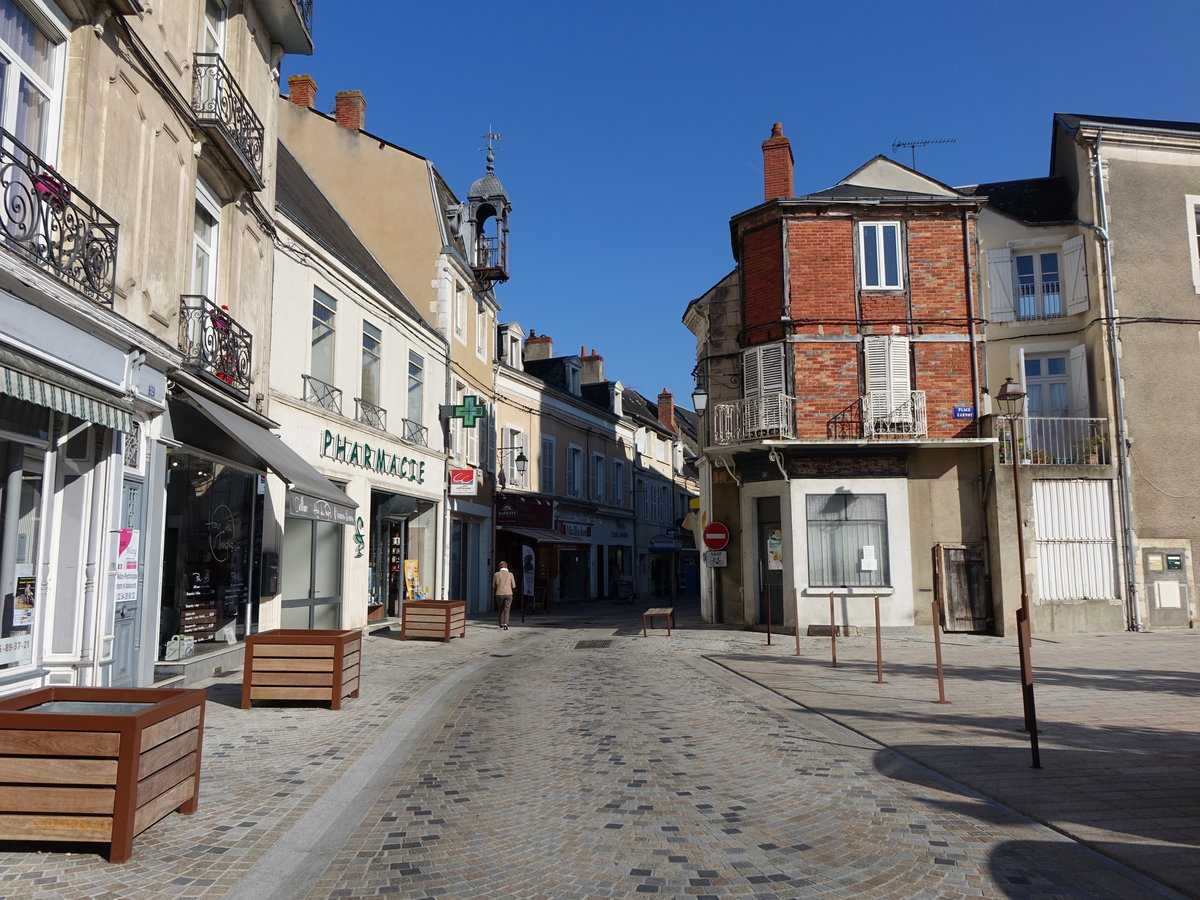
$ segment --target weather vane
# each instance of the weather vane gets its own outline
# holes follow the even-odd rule
[[[916,169],[916,148],[936,144],[947,144],[957,142],[953,137],[948,139],[933,139],[909,141],[894,140],[891,146],[892,152],[895,153],[899,148],[906,147],[910,148],[912,153],[912,169]]]
[[[492,171],[495,157],[494,155],[495,151],[502,148],[493,146],[493,142],[498,141],[503,141],[503,135],[494,132],[491,124],[489,122],[488,133],[479,137],[486,139],[487,143],[486,148],[478,148],[479,152],[487,151],[488,170]]]

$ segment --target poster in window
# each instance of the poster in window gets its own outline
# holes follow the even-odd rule
[[[782,550],[783,546],[782,533],[780,529],[774,529],[768,534],[767,541],[767,566],[768,570],[783,570]]]
[[[421,600],[426,599],[424,588],[421,585],[419,573],[419,562],[415,559],[406,559],[404,562],[404,569],[406,592],[408,599],[413,600]]]
[[[522,555],[523,589],[522,590],[523,594],[527,596],[533,596],[534,592],[535,574],[535,558],[533,550],[529,545],[522,545],[521,551]]]
[[[119,531],[118,551],[116,569],[115,602],[120,603],[136,602],[137,598],[139,530],[126,528]]]
[[[17,578],[12,619],[12,628],[31,628],[34,622],[36,579],[32,576],[23,576]]]

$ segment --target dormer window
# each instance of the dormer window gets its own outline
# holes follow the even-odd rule
[[[566,368],[566,384],[568,392],[577,396],[581,394],[580,381],[580,367],[575,364],[569,364]]]

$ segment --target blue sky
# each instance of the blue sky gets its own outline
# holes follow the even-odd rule
[[[553,337],[556,355],[594,349],[605,358],[606,375],[653,397],[666,386],[687,406],[695,342],[680,320],[686,305],[732,269],[728,218],[762,201],[761,143],[781,121],[796,158],[796,193],[827,188],[876,154],[911,164],[910,150],[891,150],[894,140],[956,139],[917,151],[917,169],[952,185],[1046,175],[1052,113],[1067,112],[1199,121],[1200,74],[1195,64],[1200,8],[1194,0],[975,3],[920,0],[915,3],[824,3],[805,0],[549,2],[424,4],[386,0],[315,0],[313,57],[285,57],[282,76],[308,72],[318,84],[317,108],[329,113],[336,90],[362,90],[367,100],[367,130],[431,159],[460,197],[484,171],[483,136],[490,127],[504,136],[495,167],[511,198],[510,281],[497,289],[502,319]]]

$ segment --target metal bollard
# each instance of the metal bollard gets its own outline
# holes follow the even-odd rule
[[[831,648],[831,668],[837,668],[836,647],[836,629],[835,616],[834,593],[830,592],[829,598],[830,606],[830,626]]]
[[[936,702],[941,705],[949,702],[945,698],[942,658],[940,640],[940,620],[941,614],[939,601],[935,599],[932,603],[934,638],[939,698]]]
[[[798,603],[798,593],[797,588],[793,587],[793,608],[795,616],[795,637],[796,647],[795,656],[801,656],[800,626],[800,619]]]
[[[875,594],[874,601],[875,627],[876,637],[877,673],[876,683],[881,684],[885,683],[883,677],[882,644],[881,640],[880,611],[880,596]]]

